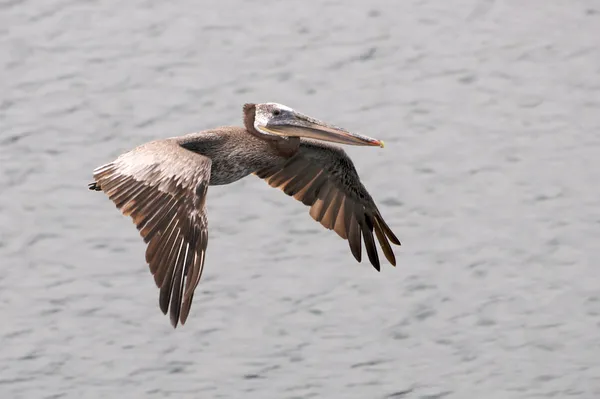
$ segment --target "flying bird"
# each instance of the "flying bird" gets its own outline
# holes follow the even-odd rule
[[[94,182],[88,185],[90,190],[103,191],[125,216],[130,216],[147,245],[145,257],[160,293],[159,306],[165,316],[168,311],[173,328],[186,323],[195,291],[203,272],[208,240],[208,224],[205,204],[208,186],[230,184],[252,173],[309,207],[312,218],[348,241],[351,252],[357,261],[361,262],[363,240],[370,263],[380,271],[380,262],[374,239],[374,233],[387,260],[395,267],[396,261],[390,242],[396,245],[401,243],[384,220],[373,199],[361,182],[353,163],[342,148],[325,142],[353,145],[384,147],[383,141],[353,133],[302,114],[284,105],[276,103],[250,104],[243,105],[244,127],[221,127],[187,135],[149,142],[135,148],[93,171]]]

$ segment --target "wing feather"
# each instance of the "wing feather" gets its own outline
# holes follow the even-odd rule
[[[272,165],[255,173],[273,187],[280,188],[286,194],[310,207],[309,213],[313,219],[319,222],[326,228],[334,231],[342,238],[348,240],[350,250],[357,261],[361,262],[363,241],[370,262],[376,270],[380,270],[379,256],[375,244],[375,236],[385,256],[392,265],[396,266],[396,259],[390,244],[401,245],[399,241],[382,217],[374,201],[361,182],[352,162],[341,148],[311,140],[303,139],[296,154],[277,165]]]
[[[211,169],[211,159],[183,148],[173,138],[148,143],[122,155],[112,162],[101,166],[94,171],[94,182],[89,185],[90,189],[104,191],[125,216],[130,216],[147,245],[145,257],[159,291],[159,306],[164,314],[170,313],[171,324],[176,327],[178,323],[184,324],[189,314],[195,289],[202,275],[208,239],[208,227],[205,204]]]

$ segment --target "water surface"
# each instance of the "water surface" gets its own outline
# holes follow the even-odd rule
[[[474,1],[268,1],[172,2],[147,1],[0,0],[0,349],[0,393],[3,398],[462,398],[596,398],[600,393],[600,286],[597,242],[600,230],[600,6],[593,0]],[[104,195],[86,190],[93,169],[144,141],[240,122],[243,102],[277,101],[330,122],[386,141],[386,148],[347,148],[364,182],[401,241],[396,270],[384,262],[382,273],[354,261],[346,242],[313,221],[306,208],[253,176],[226,187],[210,187],[208,201],[210,238],[205,270],[187,325],[174,331],[157,306],[158,291],[144,261],[144,245],[130,220],[121,216]]]

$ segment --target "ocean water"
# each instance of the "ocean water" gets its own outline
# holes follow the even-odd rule
[[[310,1],[147,1],[0,0],[0,397],[5,398],[420,398],[596,398],[600,396],[600,281],[598,240],[600,223],[600,3],[590,0]],[[278,101],[315,117],[386,141],[386,149],[347,147],[364,183],[401,242],[396,269],[384,261],[379,274],[367,262],[355,263],[346,242],[311,219],[307,208],[252,175],[230,186],[210,187],[208,196],[209,244],[205,269],[187,324],[174,330],[158,308],[158,293],[144,260],[144,244],[130,220],[119,213],[105,195],[87,190],[94,168],[143,142],[241,122],[242,103]]]

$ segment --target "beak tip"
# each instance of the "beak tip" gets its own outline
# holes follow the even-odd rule
[[[380,147],[383,148],[385,147],[385,144],[383,140],[381,140],[380,143]]]

